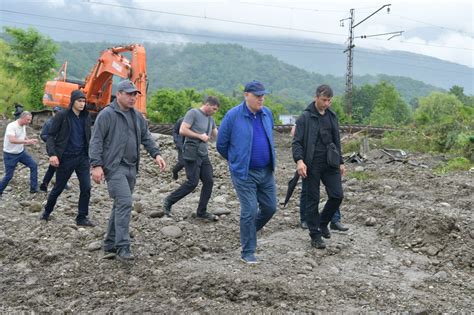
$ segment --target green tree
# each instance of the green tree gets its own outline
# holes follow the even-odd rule
[[[4,68],[0,67],[0,113],[5,113],[9,115],[14,111],[14,104],[19,103],[24,104],[28,93],[27,88],[13,76],[8,73]],[[4,64],[4,59],[6,58],[9,47],[4,41],[0,40],[0,64]]]
[[[353,93],[352,121],[355,123],[367,123],[369,117],[374,107],[375,100],[379,97],[380,89],[373,85],[366,84],[359,88],[357,87],[354,88]]]
[[[344,96],[334,96],[332,100],[331,109],[337,114],[338,118],[340,124],[345,124],[349,123],[348,118],[345,112],[344,111]]]
[[[445,152],[452,150],[463,150],[470,144],[470,139],[474,134],[474,108],[464,105],[455,95],[436,92],[434,92],[427,97],[420,98],[420,105],[414,114],[414,120],[416,124],[429,138],[434,150]]]
[[[411,113],[407,104],[402,100],[395,87],[386,82],[382,82],[376,85],[376,89],[380,89],[379,93],[380,93],[374,103],[374,108],[370,115],[370,124],[384,126],[394,126],[408,123],[411,117]]]
[[[29,92],[25,100],[25,107],[33,109],[42,108],[42,100],[45,82],[49,79],[52,74],[52,69],[56,66],[55,59],[55,54],[58,50],[58,46],[52,42],[52,40],[42,35],[32,28],[25,30],[9,27],[5,27],[5,32],[13,39],[10,43],[10,48],[7,52],[6,58],[2,58],[2,66],[10,75],[14,76],[27,87]]]
[[[197,106],[201,101],[201,95],[193,89],[187,89],[179,91],[176,91],[172,89],[160,89],[151,95],[147,103],[147,115],[151,121],[159,123],[175,123],[178,119],[184,115],[189,108]]]
[[[464,105],[469,106],[473,106],[474,104],[472,101],[472,97],[469,97],[464,94],[464,88],[456,85],[453,85],[449,91],[449,94],[455,95]]]

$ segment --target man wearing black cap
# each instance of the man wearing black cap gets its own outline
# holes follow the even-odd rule
[[[60,106],[55,106],[52,111],[52,117],[51,117],[45,122],[43,126],[40,134],[40,138],[46,143],[47,141],[49,130],[51,126],[53,119],[58,112],[62,110]],[[56,171],[56,168],[50,164],[43,178],[42,182],[40,186],[40,190],[44,192],[47,192],[47,188],[50,182]],[[65,189],[68,189],[68,186],[66,185]]]
[[[56,182],[48,197],[46,205],[40,219],[48,221],[58,198],[64,189],[73,172],[75,171],[80,184],[80,192],[76,222],[77,226],[93,226],[88,217],[91,186],[90,177],[90,166],[88,154],[88,149],[91,132],[91,120],[88,112],[85,108],[86,102],[85,95],[79,90],[75,90],[71,92],[69,108],[58,112],[55,116],[49,129],[47,140],[47,152],[49,156],[50,165],[56,168]]]
[[[140,144],[142,144],[163,171],[167,165],[160,155],[159,149],[149,133],[147,123],[142,114],[134,109],[135,104],[140,92],[130,80],[125,80],[119,83],[115,100],[99,113],[95,122],[89,152],[92,168],[91,174],[94,181],[99,184],[106,178],[109,194],[114,201],[103,247],[107,255],[112,255],[122,261],[128,261],[134,258],[130,249],[130,243],[129,226],[133,201],[132,197],[140,160]]]
[[[273,129],[274,123],[271,110],[263,106],[265,94],[268,93],[261,82],[253,81],[245,85],[244,94],[245,101],[227,112],[220,126],[216,147],[218,151],[228,162],[233,184],[240,202],[240,237],[242,249],[241,254],[242,261],[248,264],[258,263],[255,253],[257,242],[257,233],[272,217],[276,211],[276,190],[274,174],[276,163],[276,157],[273,139]]]

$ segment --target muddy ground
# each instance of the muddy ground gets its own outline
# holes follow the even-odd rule
[[[472,312],[474,287],[473,173],[461,172],[441,176],[433,174],[433,168],[443,161],[442,157],[409,154],[410,163],[389,162],[388,157],[375,148],[369,154],[369,162],[362,164],[348,164],[349,173],[344,180],[345,199],[342,206],[343,222],[351,229],[345,233],[333,232],[326,250],[313,249],[310,245],[308,233],[298,227],[298,187],[287,208],[281,208],[259,235],[257,255],[261,264],[249,266],[239,262],[239,206],[229,178],[226,163],[211,150],[215,173],[215,185],[209,209],[223,214],[217,223],[204,223],[193,218],[199,195],[199,189],[173,207],[174,218],[164,218],[161,206],[162,199],[183,180],[184,172],[176,182],[172,179],[170,169],[176,156],[170,137],[157,135],[164,157],[169,165],[162,174],[148,157],[144,157],[136,188],[134,209],[131,225],[135,261],[130,264],[104,259],[100,248],[111,206],[105,185],[93,185],[90,208],[91,220],[97,225],[92,228],[78,228],[74,221],[78,196],[78,182],[74,176],[70,182],[72,189],[62,194],[49,223],[40,222],[38,218],[47,196],[43,193],[31,195],[28,191],[28,170],[20,166],[0,202],[0,312],[32,311],[37,312],[73,312],[234,313],[394,312],[427,313]],[[294,171],[288,135],[277,134],[278,154],[277,180],[279,202],[283,201],[287,183]],[[48,166],[43,143],[29,150],[40,163],[40,180]],[[6,121],[1,123],[2,139]]]

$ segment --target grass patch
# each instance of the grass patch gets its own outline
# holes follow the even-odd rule
[[[456,157],[441,165],[434,169],[435,174],[444,174],[455,171],[466,171],[474,167],[474,163],[463,157]]]

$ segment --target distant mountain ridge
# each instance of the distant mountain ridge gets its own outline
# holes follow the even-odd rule
[[[284,62],[271,55],[263,55],[254,50],[234,44],[194,44],[180,45],[150,44],[146,43],[148,76],[150,84],[149,88],[153,90],[159,88],[194,88],[201,90],[212,88],[227,94],[231,94],[242,84],[254,78],[263,81],[272,93],[286,99],[292,99],[303,102],[308,102],[313,98],[315,86],[324,83],[330,84],[338,95],[344,94],[345,78],[310,72]],[[60,42],[60,50],[57,56],[58,63],[68,60],[68,75],[78,78],[84,78],[95,63],[102,50],[118,44],[104,43],[78,43]],[[413,98],[427,95],[432,91],[442,89],[413,79],[383,75],[367,76],[355,76],[354,84],[362,85],[367,83],[374,84],[382,80],[390,81],[398,90],[407,102]]]
[[[401,51],[370,50],[355,46],[354,53],[353,73],[357,76],[385,74],[385,75],[406,77],[448,90],[454,85],[463,86],[465,94],[474,94],[474,69],[467,66],[419,54]],[[302,47],[292,46],[302,41],[280,40],[280,46],[265,44],[258,44],[247,43],[245,46],[270,54],[285,62],[310,71],[338,76],[344,76],[346,72],[347,57],[343,52],[347,46],[315,41],[311,41],[311,45],[307,45]]]

